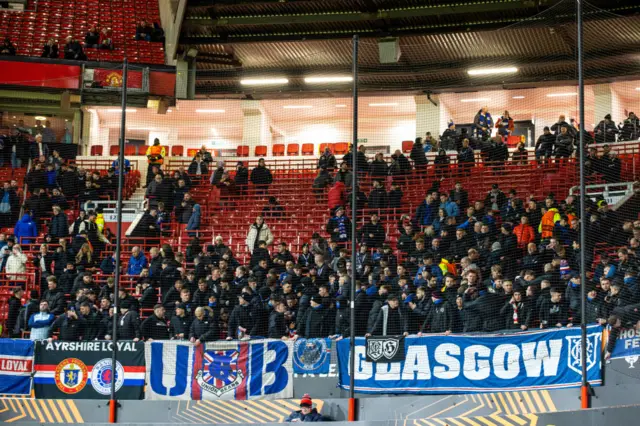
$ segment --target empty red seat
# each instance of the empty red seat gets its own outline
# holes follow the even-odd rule
[[[174,156],[182,156],[184,152],[184,147],[180,145],[173,145],[171,149],[171,155]]]
[[[146,155],[146,154],[148,147],[149,146],[143,145],[139,145],[138,147],[137,154],[140,155]],[[132,154],[135,155],[135,154],[136,153]]]
[[[272,147],[272,155],[277,156],[283,156],[285,153],[285,145],[283,144],[274,144]]]
[[[413,145],[414,142],[410,140],[404,140],[406,141],[402,141],[402,152],[405,153],[410,153],[412,149]]]
[[[267,154],[267,146],[265,145],[259,145],[255,147],[255,156],[266,156]]]
[[[101,156],[103,152],[103,146],[101,145],[95,145],[97,146],[92,146],[90,152],[91,156]]]
[[[249,156],[249,146],[247,145],[239,145],[236,152],[237,156],[241,157],[245,157]]]
[[[303,144],[302,145],[302,155],[313,155],[314,153],[314,144],[310,143],[305,143]]]
[[[334,147],[334,154],[338,154],[338,155],[342,154],[346,154],[348,150],[348,146],[349,144],[345,142],[340,142],[342,143],[336,143]]]
[[[125,156],[131,156],[136,155],[136,148],[138,148],[134,145],[125,145]]]
[[[297,144],[289,144],[287,147],[287,155],[294,156],[300,155],[299,154],[299,144],[295,143]]]
[[[119,146],[117,145],[111,145],[110,148],[109,155],[114,156],[114,155],[118,155],[119,151]]]

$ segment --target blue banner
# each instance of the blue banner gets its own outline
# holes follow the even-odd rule
[[[327,338],[316,338],[308,339],[300,338],[295,341],[294,347],[293,364],[293,371],[297,374],[328,374],[330,369],[331,353],[331,339]]]
[[[635,329],[631,328],[632,329],[625,329],[621,330],[613,350],[609,359],[616,359],[636,356],[640,356],[640,335]]]
[[[292,343],[279,340],[253,340],[249,341],[227,341],[209,342],[203,345],[196,346],[188,342],[166,341],[146,342],[146,366],[147,380],[146,399],[153,400],[227,400],[276,399],[293,397]]]
[[[365,358],[365,338],[356,338],[355,391],[363,393],[414,394],[489,392],[535,389],[551,389],[581,386],[581,371],[580,328],[576,327],[498,335],[435,335],[423,337],[409,337],[405,339],[406,356],[405,361],[392,363],[368,363]],[[596,325],[588,327],[587,368],[589,382],[593,385],[601,385],[601,354],[602,328]],[[337,342],[339,377],[339,387],[349,389],[349,340]]]
[[[31,379],[33,368],[34,344],[31,340],[26,340],[0,339],[0,394],[11,395],[30,395],[31,391]]]

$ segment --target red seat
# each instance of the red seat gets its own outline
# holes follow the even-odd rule
[[[138,148],[134,145],[125,145],[125,153],[124,151],[125,156],[131,156],[136,155],[136,148]]]
[[[184,147],[180,145],[175,145],[171,147],[171,155],[174,156],[183,156],[184,151]]]
[[[348,150],[348,146],[349,144],[345,142],[340,142],[342,143],[336,143],[334,147],[334,154],[338,154],[338,155],[342,154],[346,154]]]
[[[267,154],[267,146],[263,145],[259,145],[255,147],[255,156],[266,156]]]
[[[412,149],[413,145],[414,142],[410,140],[404,140],[406,141],[402,141],[402,152],[405,153],[410,153]]]
[[[283,156],[285,153],[285,145],[283,144],[274,144],[272,147],[272,155],[277,156]]]
[[[287,155],[294,156],[300,155],[299,154],[299,144],[295,143],[297,144],[289,144],[287,147]]]
[[[237,148],[237,150],[236,155],[240,157],[245,157],[249,156],[249,146],[245,145],[239,145]]]
[[[314,144],[310,143],[305,143],[303,144],[302,145],[302,155],[313,155],[314,153]]]
[[[103,152],[103,146],[101,145],[95,145],[97,146],[92,146],[90,152],[91,156],[101,156]]]
[[[109,155],[114,156],[114,155],[118,155],[119,151],[119,146],[117,145],[111,145],[110,148]]]
[[[326,148],[329,148],[333,153],[335,144],[331,143],[321,143],[319,149],[320,154],[322,154]]]

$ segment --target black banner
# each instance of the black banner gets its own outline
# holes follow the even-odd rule
[[[366,338],[366,362],[380,363],[400,362],[405,360],[405,343],[404,336],[370,336]]]
[[[116,399],[144,399],[145,369],[144,342],[117,342],[118,349],[115,376],[111,369],[112,341],[96,341],[78,342],[38,341],[35,346],[34,385],[36,398],[61,399],[69,398],[82,399],[110,399],[111,381],[116,379]]]

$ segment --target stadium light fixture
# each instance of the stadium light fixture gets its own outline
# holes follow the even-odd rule
[[[512,74],[518,72],[518,68],[514,67],[501,67],[499,68],[485,68],[471,69],[467,71],[470,76],[480,76],[500,74]]]
[[[490,98],[472,98],[468,99],[461,99],[460,102],[466,103],[477,102],[481,102],[490,101]]]
[[[640,87],[636,87],[638,88],[635,88],[635,90],[640,91]],[[15,117],[14,116],[14,118],[15,118]]]
[[[349,76],[329,76],[325,77],[305,77],[304,79],[305,83],[315,84],[332,83],[344,83],[353,81],[353,77]]]
[[[225,110],[223,109],[196,109],[195,112],[198,113],[225,113]]]
[[[337,108],[346,108],[346,105],[344,104],[338,104],[334,106]]]
[[[285,109],[309,109],[313,108],[313,106],[309,105],[286,105],[282,107]]]
[[[573,92],[569,92],[571,93],[553,93],[545,95],[548,97],[568,97],[577,96],[577,93]]]
[[[106,112],[111,113],[121,113],[122,111],[122,109],[107,109]],[[135,109],[131,109],[127,108],[126,111],[128,113],[135,113],[138,111]]]
[[[524,96],[513,96],[512,99],[523,99],[526,97]]]
[[[35,120],[44,121],[47,119],[45,116],[35,116],[34,118]]]
[[[251,86],[270,85],[281,85],[286,84],[290,81],[286,78],[266,78],[262,79],[243,79],[240,81],[241,85]]]
[[[394,107],[398,105],[398,103],[371,103],[370,102],[369,107]]]

